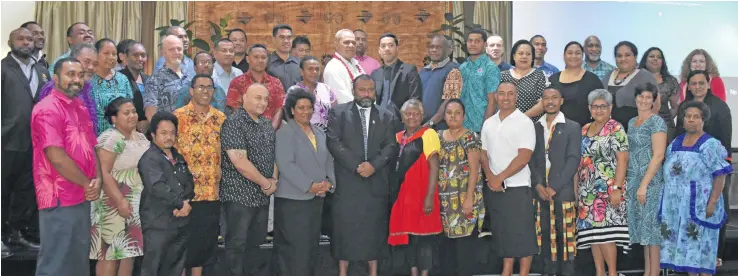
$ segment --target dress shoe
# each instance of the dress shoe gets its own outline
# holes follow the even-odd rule
[[[27,235],[25,235],[20,231],[17,230],[12,232],[9,239],[9,243],[12,244],[17,244],[25,247],[30,249],[34,249],[36,250],[40,249],[40,245],[39,242],[35,241],[31,238],[27,237]]]
[[[4,258],[6,258],[12,256],[13,254],[9,247],[7,247],[4,243],[0,242],[0,244],[2,248],[2,253],[1,257]]]

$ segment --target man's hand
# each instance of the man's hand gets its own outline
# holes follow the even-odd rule
[[[492,174],[487,176],[487,184],[492,191],[497,192],[504,192],[504,190],[502,187],[502,182],[505,180],[500,177],[500,176]]]
[[[271,184],[271,186],[272,187],[266,186],[270,188],[266,190],[265,191],[262,187],[262,191],[265,195],[270,196],[275,192],[276,192],[278,179],[270,178],[268,179]]]
[[[544,201],[549,201],[550,199],[550,197],[548,193],[546,188],[542,185],[541,184],[537,184],[535,187],[536,191],[538,194],[539,198],[540,198]]]
[[[173,213],[175,217],[184,217],[188,216],[191,210],[191,206],[186,199],[184,202],[183,200],[183,207],[180,209],[174,209]]]
[[[100,187],[101,189],[100,179],[95,178],[91,180],[89,185],[84,189],[85,193],[85,199],[89,201],[93,201],[98,199],[100,194]]]
[[[357,173],[359,173],[362,177],[367,178],[371,176],[372,176],[375,171],[374,167],[368,162],[362,162],[357,169]]]
[[[552,200],[553,200],[553,198],[556,194],[555,190],[551,189],[553,188],[548,187],[547,186],[545,190],[549,198],[547,199]]]

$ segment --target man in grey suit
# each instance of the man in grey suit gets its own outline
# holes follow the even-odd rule
[[[38,100],[38,92],[48,80],[48,71],[33,59],[34,44],[32,32],[25,28],[20,28],[11,32],[8,44],[12,51],[1,61],[2,81],[2,100],[2,205],[3,240],[2,251],[3,257],[10,254],[10,250],[4,246],[5,242],[15,243],[38,250],[39,245],[33,232],[37,231],[38,223],[35,189],[33,184],[31,135],[30,120],[33,107]]]
[[[576,229],[576,201],[573,180],[580,162],[581,154],[581,126],[576,122],[565,117],[560,108],[564,101],[559,91],[551,87],[544,90],[542,100],[546,115],[540,118],[535,125],[537,143],[530,162],[532,182],[537,193],[535,199],[541,229],[538,234],[541,241],[540,255],[537,261],[537,265],[542,266],[544,273],[554,275],[574,275],[574,249],[575,238],[573,234]]]
[[[334,258],[339,260],[339,276],[346,276],[349,261],[369,261],[369,276],[377,276],[377,260],[388,255],[389,250],[387,241],[389,206],[389,174],[399,151],[394,132],[395,118],[390,111],[375,105],[375,84],[371,77],[364,74],[353,79],[353,89],[354,101],[338,105],[330,110],[327,133],[329,150],[335,159],[336,189],[331,200],[333,228],[331,240],[331,251]]]
[[[422,87],[420,77],[417,69],[415,65],[405,63],[398,59],[399,49],[399,41],[395,35],[391,33],[384,33],[379,40],[379,53],[384,65],[372,72],[371,76],[376,85],[377,103],[382,107],[392,112],[395,117],[401,118],[400,107],[408,100],[412,98],[421,99],[422,95]],[[395,130],[398,131],[402,130],[403,126],[399,119],[398,119]]]
[[[287,92],[283,113],[288,121],[276,132],[276,161],[280,171],[278,186],[274,201],[274,246],[278,275],[314,275],[317,258],[322,219],[323,203],[326,192],[333,191],[335,180],[334,161],[326,145],[327,137],[321,128],[310,123],[314,110],[315,97],[299,86],[292,86]]]

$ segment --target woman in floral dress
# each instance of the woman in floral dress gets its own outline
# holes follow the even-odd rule
[[[143,256],[143,241],[139,209],[139,204],[143,186],[137,167],[139,160],[150,144],[144,135],[135,130],[138,118],[132,99],[119,97],[113,100],[105,109],[105,118],[113,127],[103,132],[98,138],[97,153],[100,160],[103,178],[103,187],[100,198],[93,202],[91,210],[91,240],[90,259],[97,259],[96,275],[107,276],[111,275],[127,276],[132,275],[134,257]]]
[[[686,133],[676,137],[666,151],[666,161],[664,165],[664,192],[658,216],[661,222],[660,230],[663,240],[661,246],[661,268],[671,269],[680,272],[686,272],[690,275],[715,275],[720,229],[726,222],[727,214],[722,193],[725,183],[725,176],[732,172],[732,167],[726,160],[727,152],[724,146],[716,139],[703,131],[704,126],[711,116],[710,111],[706,104],[698,101],[689,101],[680,105],[679,114]]]
[[[477,237],[484,221],[485,211],[482,195],[483,181],[480,181],[480,166],[481,142],[478,134],[465,128],[463,123],[465,114],[463,103],[458,99],[451,99],[446,105],[444,119],[450,129],[440,131],[438,135],[441,142],[439,174],[439,190],[441,219],[445,235],[448,239],[444,244],[444,253],[456,257],[456,267],[454,272],[446,272],[455,275],[467,276],[472,274],[471,269],[475,261],[473,248],[479,241]]]
[[[326,130],[328,119],[328,111],[337,104],[335,93],[330,88],[327,84],[319,82],[318,81],[321,69],[319,61],[314,56],[306,56],[300,61],[300,66],[302,73],[303,81],[297,83],[293,87],[297,86],[314,95],[315,99],[313,116],[310,123],[319,127],[323,130]],[[288,93],[293,89],[288,89],[287,93]]]
[[[595,263],[596,276],[604,276],[606,263],[609,276],[617,276],[617,247],[621,247],[625,250],[629,249],[628,223],[626,218],[625,187],[626,170],[628,165],[628,138],[622,125],[610,118],[613,97],[611,93],[603,89],[596,89],[589,94],[588,101],[594,122],[584,126],[582,130],[582,155],[578,175],[575,179],[576,193],[578,211],[577,228],[577,249],[584,249],[591,248]]]

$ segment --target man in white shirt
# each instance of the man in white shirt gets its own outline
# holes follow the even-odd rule
[[[336,51],[332,58],[325,66],[323,77],[323,82],[333,89],[336,95],[338,104],[350,102],[354,100],[353,91],[353,80],[360,75],[366,74],[355,58],[356,46],[356,40],[353,31],[346,29],[342,29],[337,32],[335,36],[335,41]]]
[[[214,56],[216,61],[212,77],[216,84],[220,86],[224,91],[228,91],[231,81],[244,73],[241,70],[232,66],[235,55],[235,47],[233,42],[227,39],[220,39],[215,46],[215,52]]]
[[[515,107],[517,99],[517,91],[515,85],[509,82],[502,82],[499,86],[495,96],[500,110],[484,122],[481,131],[483,166],[487,179],[487,188],[483,190],[485,205],[491,224],[492,235],[498,255],[504,257],[504,263],[502,275],[512,275],[515,257],[520,259],[520,270],[519,275],[527,276],[530,269],[533,255],[538,253],[531,187],[531,172],[528,166],[536,143],[534,123],[522,112]]]

